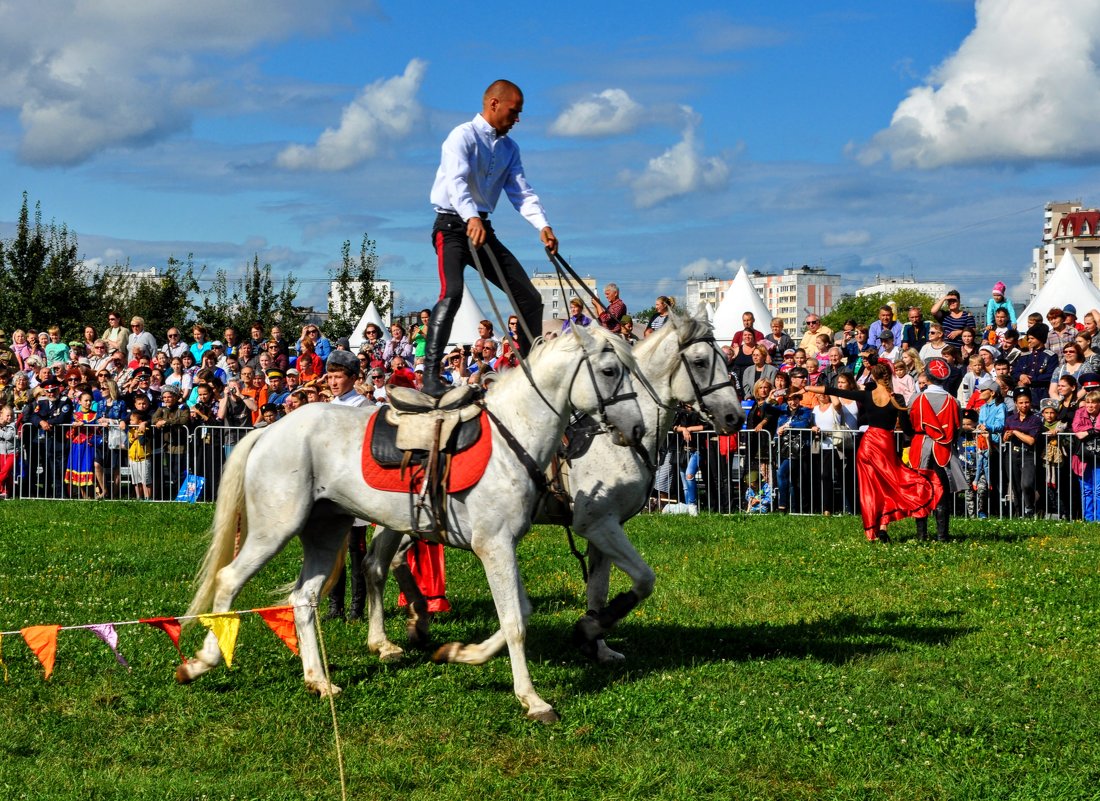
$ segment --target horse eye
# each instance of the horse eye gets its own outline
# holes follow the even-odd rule
[[[706,366],[705,360],[700,358],[701,359],[696,359],[693,363],[695,367],[699,367],[701,368]]]
[[[606,367],[602,371],[605,376],[611,377],[615,376],[617,372],[614,368]]]

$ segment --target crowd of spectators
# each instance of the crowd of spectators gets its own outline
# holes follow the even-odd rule
[[[959,443],[971,483],[966,502],[973,515],[1000,513],[1007,502],[1021,515],[1052,507],[1043,494],[1054,486],[1058,509],[1079,510],[1090,520],[1100,511],[1100,478],[1089,455],[1100,445],[1100,345],[1100,309],[1079,317],[1072,304],[1030,317],[1020,327],[999,283],[987,305],[983,327],[952,290],[933,304],[929,320],[918,306],[898,312],[886,304],[873,320],[849,320],[835,333],[815,314],[806,315],[804,332],[791,336],[777,317],[763,334],[751,312],[723,350],[748,414],[747,429],[734,439],[706,435],[691,409],[681,409],[654,488],[661,503],[681,501],[679,509],[695,511],[699,483],[727,509],[853,512],[859,493],[843,489],[862,415],[857,403],[802,392],[807,384],[862,388],[876,363],[889,363],[898,402],[908,406],[925,385],[924,362],[942,356],[952,371],[944,385],[960,406],[964,434]],[[330,341],[311,323],[289,340],[279,325],[252,324],[246,333],[228,327],[215,339],[203,324],[190,328],[190,342],[176,326],[159,335],[146,330],[142,317],[111,313],[100,331],[88,324],[71,340],[60,329],[0,331],[0,498],[13,495],[16,481],[26,497],[122,497],[120,475],[127,466],[132,497],[174,498],[188,469],[203,474],[206,498],[213,497],[224,458],[247,429],[266,426],[306,404],[331,401],[336,385],[327,369],[334,351],[352,352],[359,366],[353,389],[374,404],[386,403],[386,385],[421,387],[429,309],[408,330],[396,322],[386,331],[370,322],[361,333],[365,343],[354,352],[346,338]],[[512,314],[502,337],[483,319],[475,341],[455,347],[443,360],[443,381],[487,387],[498,375],[519,365],[513,345],[518,318]],[[608,284],[591,318],[578,302],[561,326],[602,325],[635,344],[634,323],[614,284]],[[641,336],[660,329],[675,303],[662,295]],[[1071,449],[1053,434],[1074,431],[1083,444]],[[736,487],[720,476],[741,476]]]
[[[801,338],[791,337],[777,317],[766,335],[756,329],[754,315],[745,313],[742,326],[724,350],[748,414],[746,429],[736,440],[715,436],[671,437],[665,458],[671,466],[657,482],[658,502],[675,511],[694,512],[696,488],[686,478],[701,473],[711,509],[759,512],[772,510],[829,514],[859,507],[854,465],[855,439],[864,423],[857,402],[803,392],[808,384],[854,389],[868,385],[875,364],[888,364],[898,405],[908,407],[928,383],[923,364],[936,356],[945,359],[951,371],[943,386],[958,403],[962,425],[957,447],[970,485],[961,501],[972,516],[1051,514],[1097,520],[1100,513],[1100,472],[1095,467],[1100,448],[1100,310],[1091,310],[1080,319],[1073,304],[1031,316],[1017,328],[1014,311],[998,282],[986,307],[984,326],[961,303],[958,291],[951,291],[932,305],[929,320],[919,306],[897,311],[890,305],[881,306],[874,320],[849,320],[835,333],[815,313],[807,315]],[[683,409],[675,425],[678,434],[688,430],[696,420]],[[901,451],[910,435],[904,415],[899,415],[898,442]],[[728,477],[739,477],[733,489]],[[680,473],[679,488],[671,477]]]

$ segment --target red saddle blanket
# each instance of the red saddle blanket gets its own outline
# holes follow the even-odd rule
[[[407,493],[420,492],[424,476],[424,469],[418,464],[411,464],[403,471],[398,467],[386,467],[380,464],[372,457],[370,444],[379,414],[371,415],[366,429],[362,450],[361,460],[363,477],[368,486],[378,490]],[[453,455],[447,479],[447,493],[454,493],[469,489],[481,479],[492,453],[492,438],[488,417],[483,411],[479,417],[480,435],[471,446]]]

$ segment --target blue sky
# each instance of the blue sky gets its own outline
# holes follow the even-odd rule
[[[32,7],[0,2],[0,234],[9,235],[25,189],[49,217],[76,230],[86,259],[144,267],[193,254],[197,263],[238,272],[256,252],[278,273],[302,280],[302,297],[323,306],[324,282],[344,240],[371,235],[406,309],[430,305],[439,287],[428,235],[432,215],[427,199],[443,137],[479,109],[481,92],[492,79],[506,76],[525,88],[525,114],[513,133],[568,258],[579,271],[619,283],[631,308],[649,306],[656,294],[682,294],[685,276],[819,264],[843,275],[849,289],[883,273],[946,280],[980,302],[998,278],[1019,287],[1040,236],[1044,202],[1077,198],[1100,204],[1097,179],[1100,12],[1089,0],[1017,0],[877,2],[691,3],[681,12],[662,2],[519,4],[478,15],[457,4],[273,0],[112,3],[43,0]],[[535,233],[504,201],[495,218],[498,231],[529,268],[547,266]]]

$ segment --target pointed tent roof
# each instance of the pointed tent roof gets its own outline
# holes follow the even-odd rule
[[[471,293],[468,285],[464,284],[461,302],[452,325],[450,339],[447,348],[464,344],[469,345],[479,338],[478,326],[482,319],[488,319],[483,311]]]
[[[385,324],[373,301],[371,301],[357,324],[349,335],[349,342],[352,350],[357,351],[365,341],[364,330],[369,323],[373,323],[383,331],[383,335],[386,340],[391,338],[388,328]]]
[[[726,290],[723,299],[714,313],[713,322],[715,336],[719,341],[731,339],[736,332],[743,329],[742,316],[745,312],[752,312],[755,318],[755,329],[766,333],[770,327],[772,316],[749,279],[746,269],[742,266],[731,284]]]
[[[1079,319],[1093,309],[1100,308],[1100,291],[1089,277],[1085,275],[1071,251],[1066,249],[1056,268],[1047,278],[1042,288],[1036,296],[1016,318],[1024,321],[1030,313],[1037,312],[1045,316],[1052,307],[1062,308],[1070,302],[1076,307]]]

